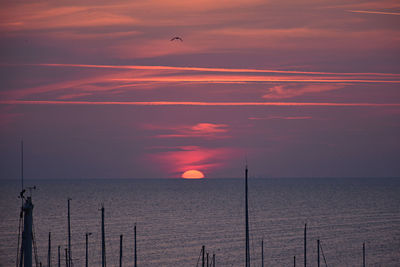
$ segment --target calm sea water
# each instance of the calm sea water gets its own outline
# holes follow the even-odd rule
[[[177,180],[173,179],[125,180],[105,180],[27,180],[26,184],[35,185],[39,189],[33,192],[35,234],[39,260],[47,266],[48,231],[52,237],[52,265],[57,267],[57,246],[61,246],[62,258],[67,244],[67,198],[71,197],[72,254],[75,266],[85,266],[85,232],[91,232],[89,239],[89,261],[91,266],[101,266],[101,203],[105,208],[106,254],[108,266],[119,266],[119,237],[123,234],[123,266],[133,266],[133,227],[137,224],[138,266],[196,266],[203,244],[210,255],[216,253],[216,266],[243,266],[244,256],[244,181],[240,179]],[[321,240],[322,247],[328,266],[362,266],[362,243],[366,242],[367,266],[400,266],[400,179],[375,178],[355,179],[255,179],[249,179],[249,197],[251,252],[252,266],[261,266],[261,240],[264,239],[264,250],[265,266],[293,266],[293,257],[296,256],[297,266],[303,266],[303,239],[304,223],[308,226],[307,236],[308,266],[317,266],[317,239]],[[1,181],[0,196],[0,266],[15,266],[19,213],[21,202],[17,198],[20,190],[18,181]]]

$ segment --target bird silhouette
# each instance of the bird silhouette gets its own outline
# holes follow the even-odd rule
[[[180,40],[182,43],[183,41],[183,39],[182,38],[177,36],[178,37],[174,37],[169,41]]]

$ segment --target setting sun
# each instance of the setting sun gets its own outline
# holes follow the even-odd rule
[[[204,174],[200,171],[196,170],[187,170],[189,171],[185,171],[182,175],[182,178],[189,179],[199,179],[204,178]]]

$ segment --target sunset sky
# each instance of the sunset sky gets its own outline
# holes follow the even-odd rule
[[[125,1],[40,1],[1,1],[0,16],[0,78],[0,178],[17,179],[20,175],[20,141],[25,140],[25,178],[179,178],[186,170],[199,170],[208,178],[242,177],[246,158],[253,177],[400,177],[400,1],[314,0],[285,1],[271,0],[202,0],[180,1],[173,0]],[[184,39],[170,41],[176,35]]]

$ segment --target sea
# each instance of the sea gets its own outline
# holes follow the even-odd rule
[[[24,194],[32,196],[34,225],[35,249],[34,259],[46,266],[49,252],[49,231],[51,235],[50,257],[52,266],[58,266],[58,248],[60,248],[60,264],[65,267],[65,252],[68,242],[68,198],[70,198],[71,234],[71,253],[74,266],[85,266],[85,255],[86,233],[91,233],[88,237],[88,254],[89,266],[101,266],[101,207],[104,206],[105,226],[106,266],[119,266],[120,240],[122,234],[122,266],[134,266],[134,226],[137,233],[137,266],[201,266],[201,249],[205,245],[205,259],[209,258],[210,265],[215,254],[215,266],[243,266],[245,259],[245,206],[244,179],[203,179],[197,180],[175,179],[105,179],[55,180],[25,180],[25,186],[36,186],[36,190]],[[317,266],[318,252],[317,240],[320,240],[320,266],[363,266],[363,243],[365,247],[366,266],[400,266],[400,178],[249,178],[249,208],[250,254],[251,266],[262,266],[261,242],[263,242],[264,266],[304,266],[304,232],[306,224],[306,253],[307,266]],[[18,197],[21,187],[19,180],[0,180],[0,267],[16,266],[21,201]]]

